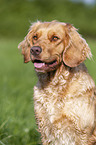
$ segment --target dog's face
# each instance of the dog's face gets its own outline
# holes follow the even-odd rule
[[[54,23],[46,23],[40,24],[38,25],[36,31],[33,33],[34,34],[29,36],[31,41],[30,40],[31,44],[30,42],[31,45],[30,54],[31,59],[34,64],[35,68],[36,71],[45,72],[51,71],[55,69],[57,69],[57,68],[60,64],[62,60],[62,56],[64,48],[64,42],[65,34],[62,25],[52,22]]]
[[[22,53],[24,56],[24,62],[27,62],[32,61],[34,64],[35,70],[38,72],[47,72],[52,71],[58,68],[59,65],[63,62],[67,65],[71,67],[74,67],[78,65],[85,60],[86,57],[90,57],[91,55],[90,49],[84,39],[78,34],[76,30],[73,26],[69,24],[53,21],[51,22],[43,22],[45,23],[38,22],[32,25],[30,28],[29,32],[23,41],[20,43],[19,48],[21,47],[22,49]]]

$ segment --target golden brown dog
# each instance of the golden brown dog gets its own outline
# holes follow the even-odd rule
[[[96,119],[95,112],[95,84],[88,72],[83,62],[87,58],[91,58],[92,55],[89,47],[85,40],[83,39],[72,25],[66,23],[62,23],[55,21],[50,22],[38,22],[33,24],[30,28],[29,32],[23,41],[19,44],[19,48],[22,48],[22,53],[24,56],[24,63],[31,61],[33,62],[38,77],[38,81],[37,86],[34,87],[34,98],[35,112],[38,125],[42,138],[43,145],[92,145],[96,143],[96,139],[95,120]]]

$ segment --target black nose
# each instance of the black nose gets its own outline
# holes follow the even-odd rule
[[[38,46],[34,46],[30,49],[30,53],[33,55],[38,55],[42,52],[42,48]]]

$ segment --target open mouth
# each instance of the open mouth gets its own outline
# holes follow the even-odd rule
[[[37,60],[37,59],[33,61],[34,65],[36,71],[40,71],[40,72],[53,70],[56,69],[56,68],[58,64],[57,60],[55,60],[51,62],[47,63],[40,60]]]

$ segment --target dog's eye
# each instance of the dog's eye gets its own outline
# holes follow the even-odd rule
[[[37,34],[36,36],[35,34],[33,37],[34,40],[37,40],[38,38]]]
[[[59,37],[55,36],[52,36],[51,41],[56,41],[60,38]]]

